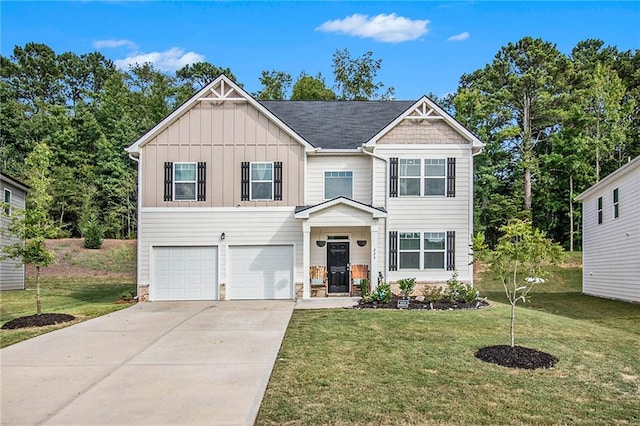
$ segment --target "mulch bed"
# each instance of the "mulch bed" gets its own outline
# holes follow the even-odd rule
[[[76,319],[74,316],[60,313],[46,313],[44,314],[27,316],[14,319],[4,324],[1,328],[4,329],[16,329],[30,327],[39,327],[53,325],[72,321]]]
[[[490,346],[479,349],[475,354],[476,357],[486,362],[494,363],[503,366],[513,368],[531,369],[546,368],[551,368],[558,362],[558,358],[550,354],[533,349],[519,346],[512,347],[508,345],[497,345],[495,346]]]
[[[408,307],[399,309],[420,310],[447,310],[470,309],[479,309],[485,307],[490,306],[488,302],[482,299],[471,303],[466,303],[463,301],[451,302],[445,301],[432,303],[415,299],[410,299]],[[353,307],[356,309],[398,309],[398,301],[402,298],[395,296],[387,303],[373,302],[367,302],[360,300],[358,304]]]

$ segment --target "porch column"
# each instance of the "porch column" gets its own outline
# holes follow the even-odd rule
[[[303,223],[303,299],[310,299],[310,226],[306,219]]]
[[[370,252],[371,256],[370,265],[369,272],[370,270],[370,281],[372,291],[376,286],[377,288],[378,266],[377,256],[381,254],[377,253],[378,247],[378,219],[375,219],[375,225],[370,226],[370,242],[371,248]]]

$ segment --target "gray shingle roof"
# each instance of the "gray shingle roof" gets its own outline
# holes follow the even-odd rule
[[[258,101],[313,146],[328,149],[355,149],[367,141],[410,107],[416,101]]]

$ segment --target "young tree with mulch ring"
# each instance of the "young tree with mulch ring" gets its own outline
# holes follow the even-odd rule
[[[558,244],[547,238],[545,233],[533,227],[530,221],[517,220],[511,221],[500,228],[503,234],[499,239],[495,249],[491,250],[485,243],[484,234],[477,234],[474,238],[473,244],[474,252],[474,261],[483,261],[489,268],[494,277],[502,283],[507,298],[511,306],[510,327],[510,347],[506,347],[511,357],[516,353],[515,338],[515,309],[518,302],[527,302],[530,292],[536,284],[541,284],[548,275],[547,266],[561,263],[564,257],[563,249]],[[519,356],[531,358],[535,354],[530,354],[530,350],[523,347]],[[487,353],[486,350],[479,353]]]

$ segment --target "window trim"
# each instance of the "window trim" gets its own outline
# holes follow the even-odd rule
[[[274,201],[274,185],[275,181],[274,174],[274,162],[249,162],[249,201]],[[257,165],[259,164],[267,164],[271,165],[271,180],[253,180],[253,165]],[[271,198],[254,198],[253,193],[253,183],[266,183],[270,181],[271,187]]]
[[[455,194],[455,191],[447,191],[450,184],[455,188],[455,175],[449,173],[449,168],[452,167],[449,163],[450,159],[446,157],[442,158],[418,158],[414,157],[410,158],[399,158],[397,166],[397,197],[412,198],[420,197],[433,198],[443,198],[455,196],[453,195],[448,195],[448,192]],[[401,173],[401,162],[407,160],[419,161],[420,165],[420,176],[403,176]],[[419,194],[401,194],[401,181],[404,179],[415,179],[419,179]],[[436,194],[430,195],[426,194],[426,179],[441,179],[443,183],[443,192],[440,194]],[[427,176],[427,161],[434,161],[432,160],[442,161],[442,163],[444,174],[441,176]],[[448,181],[454,180],[453,185]]]
[[[198,162],[174,162],[172,165],[172,190],[173,194],[172,195],[173,201],[182,202],[193,202],[198,200]],[[185,164],[189,164],[194,166],[194,180],[182,180],[178,181],[176,178],[176,165],[183,165]],[[180,184],[189,183],[193,183],[194,187],[194,195],[193,199],[176,199],[176,184]]]
[[[447,271],[447,254],[448,250],[447,231],[437,230],[429,230],[427,231],[424,230],[420,231],[398,231],[397,236],[397,271]],[[402,250],[401,247],[402,234],[420,234],[419,238],[420,246],[419,250]],[[425,248],[424,242],[425,234],[442,234],[444,245],[443,249],[434,250]],[[419,268],[402,268],[400,261],[401,253],[405,252],[412,253],[419,252]],[[426,253],[443,253],[443,264],[441,268],[426,268],[424,263],[424,257]]]
[[[619,218],[620,214],[619,207],[619,188],[615,188],[613,191],[612,195],[613,203],[613,218],[615,219]]]
[[[13,195],[11,190],[7,188],[4,188],[3,199],[4,206],[3,206],[6,217],[10,217],[12,213],[12,195]],[[8,196],[8,202],[7,199],[7,194]]]
[[[351,170],[323,170],[323,200],[327,201],[338,197],[326,198],[326,192],[327,184],[326,186],[327,173],[351,173],[351,197],[344,196],[350,199],[354,199],[355,183],[355,173]]]
[[[598,224],[602,224],[603,222],[603,198],[601,195],[597,200],[597,222]]]

